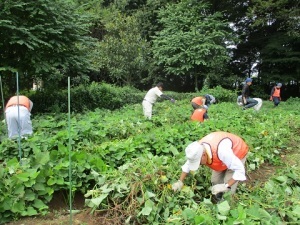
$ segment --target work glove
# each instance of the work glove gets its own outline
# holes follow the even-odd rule
[[[175,103],[175,100],[173,98],[169,100],[172,101],[170,102]]]
[[[179,180],[177,182],[172,185],[172,190],[175,191],[180,191],[181,190],[183,186],[183,182]]]
[[[225,184],[217,184],[211,187],[213,188],[211,190],[213,195],[215,195],[221,192],[224,192],[222,193],[230,191],[230,187],[228,187],[228,185],[224,183]]]
[[[273,97],[271,95],[269,100],[272,101],[273,99]]]

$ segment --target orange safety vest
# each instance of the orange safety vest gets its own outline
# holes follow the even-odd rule
[[[204,120],[204,114],[205,114],[207,110],[203,108],[198,109],[194,110],[193,114],[191,115],[191,119],[192,121],[196,121],[203,122]]]
[[[191,103],[194,103],[200,106],[203,105],[203,97],[196,97],[192,99]]]
[[[213,132],[200,140],[199,143],[205,143],[209,145],[210,147],[212,158],[211,164],[206,164],[207,166],[216,171],[223,171],[227,169],[227,166],[219,159],[218,154],[218,147],[220,142],[225,139],[228,138],[231,140],[232,144],[232,148],[234,155],[235,155],[240,159],[242,159],[247,155],[249,147],[248,146],[244,141],[243,139],[236,135],[226,132]]]
[[[272,96],[275,97],[280,97],[280,88],[276,88],[275,86],[274,91],[274,92]]]
[[[6,109],[11,106],[15,105],[19,105],[24,106],[30,111],[30,101],[28,97],[20,95],[22,96],[14,96],[10,98],[6,105]],[[19,97],[19,101],[18,99]]]

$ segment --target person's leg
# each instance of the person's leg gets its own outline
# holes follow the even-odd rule
[[[30,118],[31,115],[29,111],[24,107],[20,107],[20,126],[21,136],[33,135],[32,134],[33,132],[31,119]]]
[[[246,108],[250,108],[258,104],[259,103],[255,100],[251,98],[247,98],[246,101],[247,99],[247,104],[243,107]]]
[[[145,100],[144,100],[142,104],[143,106],[143,112],[145,117],[149,119],[151,119],[152,115],[152,104]]]
[[[212,185],[220,184],[224,183],[225,173],[227,171],[218,171],[212,170],[211,181]]]
[[[273,97],[274,106],[278,106],[280,102],[280,98],[276,97]]]
[[[8,131],[8,138],[12,139],[18,136],[18,114],[17,107],[13,106],[12,106],[8,108],[7,109],[5,112],[6,120]]]
[[[228,183],[228,181],[232,178],[234,171],[232,170],[226,170],[223,182],[221,183]],[[235,193],[237,188],[238,182],[235,183],[235,184],[231,186],[231,193],[233,194]],[[247,155],[242,159],[241,160],[244,165],[245,165],[246,160],[247,156]]]
[[[254,110],[259,111],[262,105],[262,99],[258,98],[252,98],[258,102],[256,106],[255,104],[254,108],[253,106]]]

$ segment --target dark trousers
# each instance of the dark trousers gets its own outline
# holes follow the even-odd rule
[[[280,98],[278,97],[273,97],[274,106],[278,106],[280,102]]]
[[[246,99],[247,103],[248,104],[244,105],[244,108],[250,108],[256,105],[257,103],[258,105],[258,101],[255,100],[251,98],[248,98]]]

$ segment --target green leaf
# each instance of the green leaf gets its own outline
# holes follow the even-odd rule
[[[26,190],[25,192],[24,199],[28,201],[32,201],[36,198],[36,194],[31,190]]]
[[[39,166],[43,165],[47,165],[45,164],[48,163],[50,159],[50,155],[49,152],[36,152],[35,155],[36,162]]]
[[[48,206],[46,204],[45,205],[43,201],[39,199],[35,199],[33,205],[32,206],[39,210],[39,211],[44,209],[48,209]]]
[[[56,177],[50,177],[47,182],[47,185],[51,186],[55,184],[56,182]]]
[[[224,201],[222,202],[217,205],[218,211],[221,215],[226,216],[230,210],[230,207],[227,201]]]
[[[292,212],[292,213],[298,217],[299,220],[300,218],[300,206],[299,205],[295,206],[295,207]]]
[[[154,202],[149,199],[149,200],[146,201],[144,206],[142,210],[138,215],[146,215],[144,216],[150,215],[151,211],[152,212],[154,204]]]
[[[12,205],[11,211],[15,213],[20,213],[24,211],[25,211],[25,204],[23,200],[20,201]]]
[[[33,188],[36,190],[41,191],[45,190],[45,185],[42,183],[38,183],[34,184]]]
[[[148,199],[155,197],[157,195],[155,193],[148,191],[146,191],[145,195],[147,200]]]
[[[201,215],[196,215],[195,218],[195,224],[199,225],[204,224],[205,221],[205,217]]]
[[[88,201],[88,206],[92,208],[95,207],[99,207],[99,206],[104,199],[108,196],[108,193],[104,194],[101,194],[99,197],[95,198],[89,200],[91,201]]]
[[[277,176],[279,177],[275,177],[274,179],[279,182],[282,183],[286,183],[288,179],[288,177],[286,176]]]
[[[23,173],[17,174],[14,176],[21,181],[24,182],[25,182],[29,180],[30,174],[26,172]]]
[[[21,213],[22,216],[31,216],[39,214],[37,212],[33,207],[30,206],[27,208],[28,209],[22,212]]]
[[[186,208],[182,213],[183,216],[186,221],[191,221],[193,218],[194,220],[194,218],[196,214],[194,211],[189,208]]]

